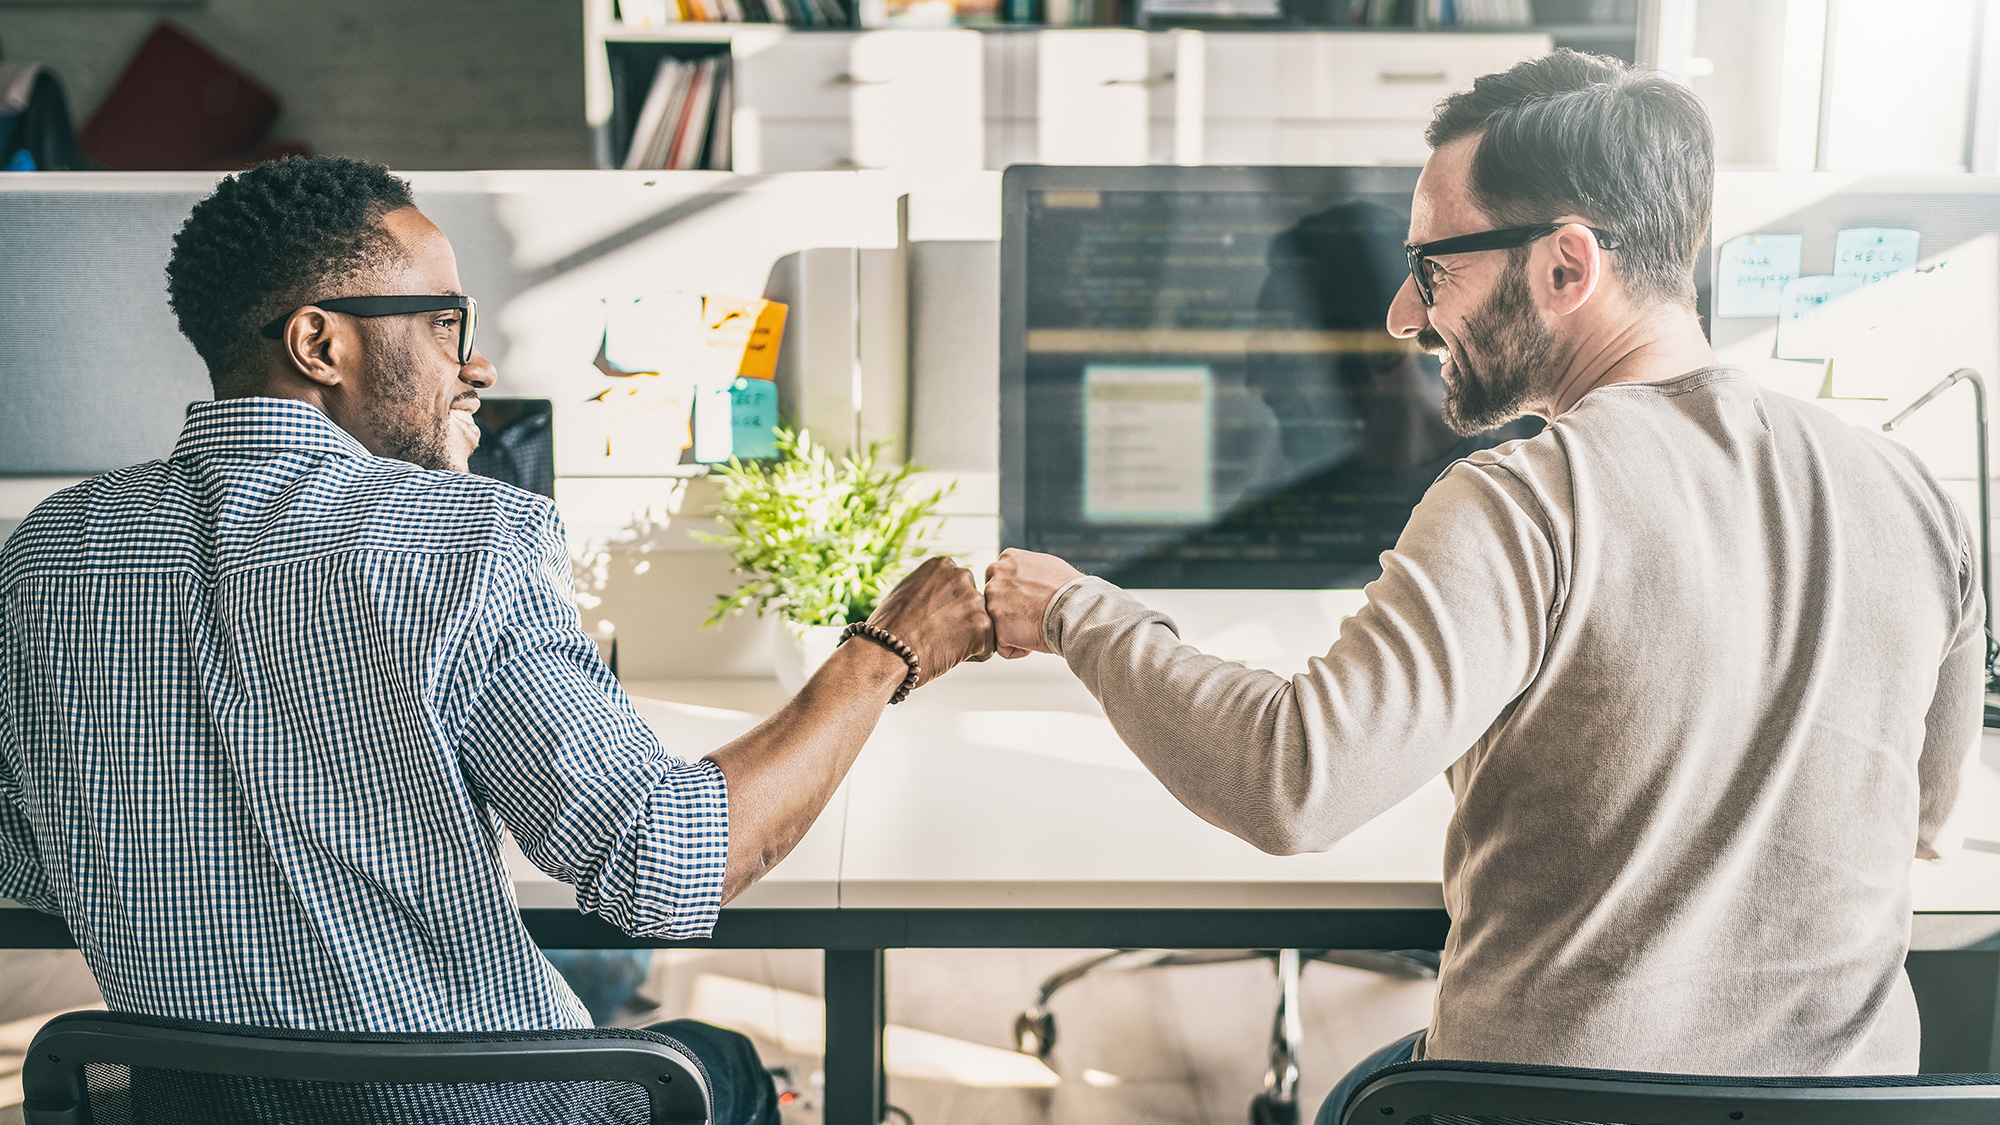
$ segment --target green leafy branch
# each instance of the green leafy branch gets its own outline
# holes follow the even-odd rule
[[[726,530],[720,535],[696,533],[696,538],[725,547],[743,583],[736,591],[721,596],[705,624],[711,628],[733,614],[752,607],[760,615],[774,611],[800,625],[837,625],[863,620],[909,565],[923,557],[933,529],[923,523],[951,488],[913,497],[905,494],[906,483],[921,469],[912,465],[892,466],[884,462],[885,441],[872,443],[860,455],[834,458],[805,431],[776,430],[777,460],[746,464],[734,459],[714,472],[722,493],[712,513]]]

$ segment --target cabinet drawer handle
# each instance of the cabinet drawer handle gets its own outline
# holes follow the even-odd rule
[[[830,81],[832,85],[866,86],[892,84],[893,80],[888,79],[876,80],[862,79],[848,73],[836,74]]]
[[[1106,86],[1153,86],[1170,84],[1176,80],[1176,75],[1170,72],[1160,76],[1141,79],[1105,79],[1102,84]]]
[[[1386,84],[1441,84],[1448,81],[1448,74],[1442,71],[1412,72],[1382,71],[1378,76],[1380,81]]]

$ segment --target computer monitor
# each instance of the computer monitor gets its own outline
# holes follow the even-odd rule
[[[480,409],[473,415],[481,436],[479,447],[470,456],[468,467],[472,473],[493,478],[553,499],[555,475],[552,401],[544,398],[482,397]]]
[[[1417,500],[1449,463],[1479,448],[1539,431],[1533,419],[1468,439],[1451,432],[1441,417],[1443,386],[1434,357],[1387,333],[1385,313],[1408,272],[1403,248],[1417,169],[1389,167],[1014,167],[1004,173],[1001,263],[1001,543],[1060,555],[1084,570],[1132,587],[1316,589],[1355,588],[1379,576],[1378,554],[1393,545]]]

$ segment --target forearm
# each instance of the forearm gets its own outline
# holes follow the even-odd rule
[[[1106,583],[1086,582],[1065,591],[1050,607],[1048,641],[1099,701],[1121,739],[1176,798],[1204,819],[1268,852],[1284,854],[1327,846],[1346,830],[1336,809],[1323,803],[1307,809],[1314,785],[1291,767],[1311,758],[1291,683],[1276,674],[1219,660],[1182,643],[1169,620]]]
[[[1268,852],[1321,851],[1423,786],[1466,752],[1529,682],[1544,650],[1554,567],[1545,536],[1513,517],[1514,510],[1485,476],[1462,472],[1433,487],[1394,550],[1383,555],[1383,578],[1370,586],[1363,611],[1344,622],[1333,648],[1290,679],[1217,659],[1180,642],[1169,621],[1102,579],[1086,579],[1053,598],[1043,617],[1043,643],[1066,660],[1140,759],[1192,812]]]
[[[792,700],[757,727],[708,755],[724,773],[728,791],[729,834],[723,900],[727,902],[762,877],[794,848],[824,808],[872,732],[887,702],[908,671],[904,661],[878,644],[859,638],[842,645]]]

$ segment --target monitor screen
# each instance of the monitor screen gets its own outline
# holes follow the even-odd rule
[[[472,473],[493,478],[554,499],[554,443],[551,401],[546,399],[483,397],[474,418],[480,432],[480,444],[469,457],[468,468]]]
[[[1466,439],[1448,429],[1440,413],[1444,387],[1434,358],[1386,330],[1386,310],[1408,272],[1403,249],[1416,168],[1016,167],[1005,173],[1002,257],[1002,544],[1061,555],[1083,570],[1132,587],[1325,589],[1361,586],[1379,575],[1378,554],[1394,544],[1413,506],[1444,468],[1473,450],[1539,431],[1534,419]]]

